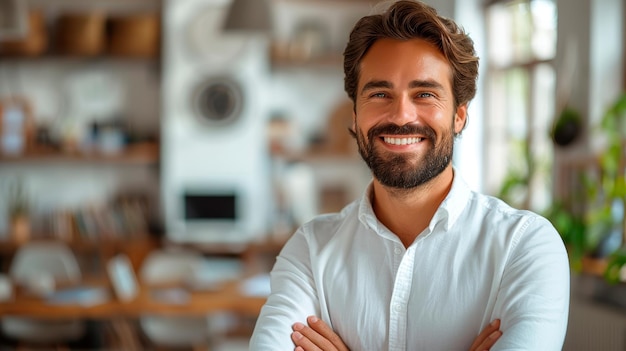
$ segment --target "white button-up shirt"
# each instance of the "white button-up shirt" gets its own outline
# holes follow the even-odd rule
[[[502,337],[491,350],[561,350],[566,330],[569,306],[569,269],[568,258],[561,238],[549,221],[531,212],[513,209],[498,199],[474,192],[455,174],[452,188],[427,227],[408,248],[375,217],[370,201],[371,185],[361,199],[350,204],[337,214],[322,215],[299,228],[286,244],[279,256],[271,273],[271,293],[258,319],[250,344],[250,350],[294,350],[290,336],[294,322],[306,322],[306,316],[316,315],[330,325],[352,351],[407,350],[468,350],[475,337],[494,319],[501,319]]]

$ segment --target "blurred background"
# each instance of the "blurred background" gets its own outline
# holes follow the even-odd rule
[[[377,1],[359,0],[0,0],[0,344],[7,347],[94,349],[181,349],[246,350],[249,334],[268,290],[267,274],[277,253],[296,227],[317,214],[335,211],[360,196],[371,177],[346,129],[351,125],[352,107],[343,90],[342,54],[350,29],[359,18],[371,12]],[[472,188],[547,216],[560,231],[569,253],[572,269],[572,307],[565,350],[626,350],[626,262],[624,150],[626,102],[624,92],[624,1],[616,0],[428,0],[442,15],[455,19],[473,38],[480,60],[479,90],[470,106],[468,126],[456,143],[453,163]],[[65,328],[43,334],[37,327],[52,330],[45,323],[65,324]]]

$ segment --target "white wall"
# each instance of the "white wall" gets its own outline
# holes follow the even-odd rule
[[[596,125],[606,110],[615,100],[623,90],[624,64],[623,56],[624,50],[624,27],[623,23],[624,13],[622,0],[596,0],[591,2],[592,6],[590,14],[591,19],[589,56],[590,64],[590,82],[588,91],[590,104],[589,108],[590,124]]]
[[[486,65],[485,61],[487,56],[485,38],[483,2],[479,0],[456,0],[455,5],[455,19],[473,39],[476,52],[479,58],[479,75],[477,93],[468,110],[469,115],[467,127],[455,146],[454,162],[460,173],[471,188],[477,191],[484,191],[483,179],[484,163],[483,140],[485,92],[484,75]]]

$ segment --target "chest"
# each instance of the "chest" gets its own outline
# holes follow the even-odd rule
[[[409,345],[411,350],[439,350],[468,348],[480,328],[480,323],[489,312],[497,293],[497,259],[492,257],[485,250],[470,250],[439,240],[423,240],[405,250],[401,243],[388,241],[372,242],[365,241],[352,243],[352,249],[347,252],[335,252],[324,257],[325,262],[319,264],[318,281],[326,282],[318,290],[335,329],[353,350],[375,349],[380,350],[400,350]]]

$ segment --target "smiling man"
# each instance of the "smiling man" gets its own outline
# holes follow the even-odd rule
[[[547,350],[561,350],[565,335],[569,305],[569,270],[567,255],[559,235],[547,220],[531,212],[514,209],[497,199],[470,190],[451,163],[455,138],[466,127],[468,105],[475,94],[478,64],[472,41],[453,21],[440,16],[430,7],[418,1],[396,1],[383,13],[365,17],[355,25],[344,53],[345,89],[354,103],[353,132],[362,157],[372,171],[373,179],[361,198],[345,207],[340,213],[321,215],[299,228],[282,250],[271,273],[272,291],[260,315],[250,344],[251,350]]]

